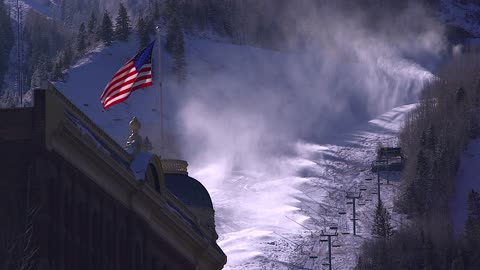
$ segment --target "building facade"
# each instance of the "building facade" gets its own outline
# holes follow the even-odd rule
[[[0,184],[0,269],[78,270],[91,269],[134,270],[194,269],[205,270],[222,269],[226,261],[226,256],[216,243],[218,237],[215,231],[214,212],[208,193],[199,182],[188,176],[186,161],[163,161],[154,154],[146,152],[140,147],[129,153],[115,142],[54,88],[46,90],[35,90],[33,108],[0,109],[0,140],[2,177]]]

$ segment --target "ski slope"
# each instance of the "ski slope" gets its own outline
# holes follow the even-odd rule
[[[138,51],[137,45],[133,37],[129,43],[115,43],[110,47],[99,47],[92,51],[69,71],[65,81],[55,83],[62,93],[91,118],[122,146],[129,136],[128,123],[134,115],[142,122],[141,135],[150,137],[156,152],[165,158],[181,158],[189,161],[189,173],[207,187],[214,203],[219,244],[229,257],[226,269],[286,269],[299,266],[309,269],[321,269],[308,263],[308,256],[315,249],[324,258],[324,247],[314,245],[319,229],[327,223],[342,222],[334,212],[317,212],[321,209],[342,206],[344,201],[343,193],[369,175],[367,170],[377,144],[393,145],[404,116],[414,105],[403,106],[390,111],[389,109],[413,98],[430,77],[429,73],[415,64],[404,61],[395,66],[392,58],[377,62],[378,66],[361,67],[365,64],[360,60],[342,68],[346,71],[364,72],[350,77],[326,69],[325,59],[308,59],[308,55],[273,51],[209,40],[186,37],[187,80],[183,85],[177,84],[169,69],[172,59],[163,52],[163,61],[165,129],[171,139],[165,149],[175,143],[174,150],[160,151],[160,92],[157,86],[137,91],[124,103],[102,112],[99,98],[104,87],[116,71]],[[341,270],[353,267],[356,252],[363,238],[368,237],[369,217],[375,201],[359,210],[360,216],[359,230],[361,237],[346,237],[341,239],[353,244],[340,250],[333,261],[337,264],[343,262]],[[385,196],[391,198],[396,187],[395,183],[384,188]],[[382,115],[369,122],[373,115]]]
[[[370,194],[377,188],[374,182],[366,182],[365,178],[377,178],[369,170],[371,162],[375,159],[377,144],[388,146],[396,145],[398,132],[406,115],[415,108],[415,104],[396,108],[372,120],[361,125],[352,132],[341,135],[330,143],[322,145],[304,142],[298,142],[293,145],[295,151],[291,155],[278,157],[275,161],[284,173],[264,175],[262,171],[234,172],[222,185],[210,190],[215,202],[217,214],[217,227],[222,232],[219,243],[229,256],[228,269],[324,269],[321,264],[326,262],[327,254],[327,245],[319,242],[321,230],[333,224],[339,226],[339,232],[352,232],[352,223],[338,213],[340,209],[345,210],[351,219],[351,209],[347,207],[345,198],[346,192],[358,189],[362,183],[368,188],[360,201],[371,200],[364,206],[357,207],[357,232],[358,236],[342,235],[335,239],[334,243],[342,246],[333,250],[333,261],[334,269],[353,269],[361,243],[370,236],[370,228],[376,203],[376,195]],[[393,212],[393,200],[399,185],[399,175],[393,172],[388,176],[391,184],[387,185],[386,174],[380,174],[383,183],[381,190],[382,199],[389,211]],[[215,175],[216,168],[205,168],[197,174],[200,179],[209,179]],[[403,217],[393,213],[393,224],[397,228],[401,226]],[[315,261],[309,258],[317,255]]]
[[[57,82],[56,86],[74,103],[120,144],[124,144],[129,134],[128,123],[134,115],[142,122],[141,136],[149,136],[158,154],[166,158],[182,158],[189,162],[189,172],[206,186],[212,197],[215,209],[219,244],[228,256],[227,269],[325,269],[326,245],[320,241],[319,231],[335,224],[341,232],[351,232],[351,209],[346,205],[345,192],[356,190],[363,184],[368,187],[362,198],[366,205],[357,207],[358,236],[342,235],[333,241],[340,246],[333,249],[333,269],[352,269],[361,244],[368,236],[376,195],[372,194],[374,183],[365,182],[365,178],[376,178],[367,171],[378,144],[391,146],[396,144],[396,136],[405,116],[415,105],[399,106],[415,101],[416,96],[431,74],[415,63],[398,57],[404,52],[389,51],[397,45],[380,40],[364,43],[363,31],[352,31],[339,31],[338,41],[305,53],[273,51],[190,37],[186,38],[186,55],[188,78],[184,85],[176,84],[169,70],[171,59],[164,53],[164,112],[168,146],[162,147],[160,137],[160,92],[157,86],[137,91],[124,103],[102,112],[99,98],[110,77],[139,50],[133,37],[129,43],[115,43],[109,48],[99,47],[92,51],[69,71],[65,82]],[[444,21],[461,26],[475,34],[480,33],[478,23],[465,21],[466,7],[442,0]],[[456,209],[464,209],[466,190],[470,188],[469,179],[475,179],[475,158],[467,154],[462,161]],[[382,174],[382,197],[391,212],[399,176]],[[24,8],[33,8],[47,16],[51,16],[53,5],[43,5],[41,0],[24,0]],[[409,48],[415,44],[403,39],[409,50],[431,51],[428,48]],[[402,217],[394,213],[393,218],[396,228],[404,222]],[[473,142],[468,153],[476,153],[477,144]],[[386,186],[386,177],[393,180]],[[339,215],[344,210],[348,215]]]
[[[377,200],[377,175],[370,171],[371,163],[376,157],[376,150],[378,145],[389,146],[397,146],[397,135],[407,114],[415,108],[415,103],[395,108],[366,123],[351,133],[340,136],[332,143],[323,145],[302,144],[300,148],[303,157],[311,163],[302,171],[308,180],[301,187],[300,204],[302,212],[310,218],[304,223],[306,236],[298,243],[297,250],[294,260],[298,267],[306,267],[306,269],[323,269],[322,263],[327,263],[328,251],[327,243],[318,241],[327,238],[321,237],[320,229],[330,233],[329,226],[338,226],[338,237],[333,237],[333,242],[332,259],[333,269],[353,269],[356,262],[356,257],[364,240],[371,237],[370,232]],[[396,229],[407,223],[403,217],[393,211],[393,202],[399,186],[400,174],[393,172],[389,173],[383,172],[379,175],[381,183],[380,195],[386,207],[392,215],[392,224]],[[353,213],[352,206],[347,204],[346,192],[361,192],[361,198],[357,200],[356,211],[357,222],[356,227],[357,236],[353,236]],[[311,256],[319,257],[313,260]],[[368,182],[364,179],[373,179]],[[360,188],[367,189],[362,192]]]

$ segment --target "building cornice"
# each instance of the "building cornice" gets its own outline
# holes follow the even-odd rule
[[[45,140],[46,148],[57,153],[77,168],[106,192],[126,207],[140,216],[161,238],[165,240],[187,258],[201,269],[221,269],[226,262],[226,257],[214,240],[211,239],[207,229],[198,220],[178,199],[168,192],[159,193],[144,181],[137,181],[127,165],[133,158],[117,144],[67,99],[55,89],[49,89],[45,95],[45,118],[46,123]],[[74,119],[67,114],[72,114]],[[211,248],[214,244],[217,248]],[[80,121],[80,126],[76,121]],[[85,127],[87,131],[81,129]]]

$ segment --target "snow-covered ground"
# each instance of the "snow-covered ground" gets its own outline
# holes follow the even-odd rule
[[[369,171],[370,164],[375,157],[378,144],[386,146],[396,145],[396,135],[407,113],[413,109],[416,105],[406,105],[392,110],[363,125],[352,133],[342,135],[330,144],[320,145],[302,142],[295,144],[296,151],[293,156],[278,158],[282,168],[290,168],[290,177],[278,178],[274,175],[268,175],[240,172],[215,190],[210,190],[215,201],[220,231],[227,232],[222,234],[219,243],[229,256],[228,269],[324,269],[322,265],[327,259],[327,243],[320,244],[320,231],[331,225],[338,225],[340,237],[334,238],[334,244],[342,245],[333,249],[333,269],[353,269],[359,248],[364,239],[370,237],[370,228],[377,196],[372,194],[376,189],[376,176]],[[365,206],[357,206],[357,236],[340,234],[352,231],[352,225],[349,220],[352,216],[351,206],[346,205],[345,192],[358,190],[362,184],[367,188],[359,202]],[[393,199],[398,186],[399,175],[394,173],[389,174],[390,184],[386,185],[387,173],[382,173],[381,197],[391,213],[393,209]],[[402,218],[394,213],[393,222],[395,227],[401,226]],[[289,201],[279,203],[279,199],[290,197]],[[339,215],[342,210],[348,215]],[[366,178],[374,178],[369,183]],[[317,255],[317,259],[310,258]]]
[[[457,175],[456,187],[454,198],[451,205],[452,209],[452,217],[455,233],[462,233],[467,216],[467,202],[469,193],[473,190],[480,192],[480,140],[473,140],[469,145],[461,158],[460,165]]]
[[[371,217],[376,203],[375,178],[368,170],[378,144],[395,146],[397,133],[405,116],[415,105],[408,105],[389,110],[413,99],[431,74],[409,60],[399,59],[393,41],[385,43],[381,40],[365,42],[363,31],[343,30],[328,47],[314,48],[327,50],[324,55],[311,51],[302,55],[228,44],[223,42],[186,37],[186,53],[188,79],[183,87],[174,83],[169,70],[165,69],[165,98],[164,107],[167,133],[178,139],[181,154],[177,157],[159,151],[165,158],[185,158],[190,163],[189,172],[208,188],[214,203],[219,244],[228,256],[227,269],[325,269],[326,247],[319,237],[320,230],[329,225],[339,225],[339,232],[352,232],[352,208],[346,205],[345,192],[355,190],[365,183],[367,188],[360,202],[365,205],[357,207],[358,236],[341,235],[333,241],[341,246],[333,249],[333,269],[352,269],[361,242],[369,236]],[[124,103],[102,112],[99,97],[110,78],[138,49],[134,38],[128,43],[114,43],[112,47],[95,49],[70,70],[65,82],[55,83],[61,91],[120,144],[124,144],[129,134],[128,121],[136,115],[142,123],[141,135],[150,137],[157,152],[160,144],[160,95],[157,87],[139,90]],[[463,27],[480,36],[479,20],[468,20],[480,12],[479,7],[466,7],[444,0],[442,15],[447,23]],[[458,209],[465,209],[466,193],[472,186],[460,184],[475,178],[475,157],[465,154],[459,176]],[[398,175],[391,173],[391,185],[382,185],[382,197],[390,211],[398,184]],[[47,16],[52,14],[52,5],[46,5],[44,0],[21,0],[25,9],[32,8]],[[480,143],[474,142],[466,153],[477,153],[480,149]],[[401,225],[403,217],[393,214],[395,227]],[[163,67],[169,66],[171,59],[165,54]],[[373,182],[366,182],[364,178],[373,178]],[[344,209],[348,215],[339,215]],[[382,174],[383,183],[387,176]]]
[[[311,163],[303,168],[303,175],[308,179],[300,188],[302,193],[299,197],[302,213],[311,218],[304,223],[306,236],[299,242],[293,259],[298,267],[305,267],[309,269],[324,269],[322,264],[327,262],[328,243],[318,241],[325,238],[320,235],[321,229],[329,233],[328,227],[333,225],[338,227],[339,236],[332,239],[335,246],[332,251],[333,261],[333,269],[353,269],[360,246],[365,239],[371,237],[370,233],[374,210],[377,202],[377,175],[370,171],[371,163],[376,157],[376,149],[379,145],[388,146],[397,146],[397,135],[406,115],[416,107],[414,103],[396,108],[366,123],[352,133],[340,136],[331,144],[322,145],[302,144],[300,147],[303,157]],[[381,199],[392,214],[393,225],[398,228],[402,225],[404,219],[393,211],[393,203],[399,184],[399,174],[394,172],[389,173],[381,172],[379,176],[381,181]],[[352,205],[347,205],[346,194],[348,192],[361,192],[361,197],[357,202],[356,212],[358,220],[356,228],[357,236],[353,236],[353,214]],[[311,256],[319,257],[312,260]]]
[[[184,158],[190,163],[189,172],[206,186],[212,197],[215,209],[219,244],[229,257],[226,269],[286,269],[296,267],[316,268],[307,262],[319,229],[327,223],[335,222],[347,229],[346,217],[339,218],[337,209],[345,207],[344,193],[370,175],[367,170],[378,143],[394,146],[396,133],[405,115],[414,105],[399,107],[369,122],[369,117],[391,108],[415,95],[430,75],[418,65],[403,61],[397,62],[391,57],[366,64],[367,58],[340,67],[345,72],[340,73],[327,69],[335,59],[307,59],[308,55],[298,55],[187,37],[186,48],[188,78],[184,86],[177,85],[167,68],[172,60],[164,53],[164,106],[166,132],[174,135],[181,150],[178,157],[159,152],[165,158]],[[114,43],[111,47],[95,49],[69,71],[65,82],[59,82],[55,85],[74,103],[120,144],[124,144],[129,134],[128,123],[133,116],[137,116],[142,124],[141,135],[149,137],[158,153],[160,142],[160,94],[156,86],[134,92],[127,101],[102,112],[99,98],[105,86],[115,72],[139,50],[133,37],[129,43]],[[336,269],[348,269],[353,265],[357,249],[364,237],[368,237],[369,219],[375,200],[358,208],[360,237],[342,236],[338,241],[349,241],[347,245],[334,251]],[[389,208],[396,184],[382,187]],[[325,257],[324,246],[317,246],[321,259]],[[368,183],[368,193],[374,187]]]

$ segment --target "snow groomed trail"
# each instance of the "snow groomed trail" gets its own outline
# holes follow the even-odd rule
[[[320,231],[331,225],[338,225],[340,237],[334,238],[334,245],[341,245],[333,249],[333,269],[353,269],[361,243],[370,236],[370,227],[378,195],[371,194],[376,190],[376,176],[369,171],[370,163],[375,159],[377,145],[392,146],[397,144],[397,134],[407,113],[416,107],[412,104],[396,108],[367,123],[352,133],[340,136],[330,144],[320,145],[302,142],[296,143],[296,156],[283,159],[283,167],[291,167],[291,176],[277,179],[271,175],[255,175],[255,172],[239,172],[229,180],[225,186],[211,192],[217,210],[217,228],[221,237],[219,243],[228,255],[229,260],[226,269],[329,269],[322,264],[327,262],[327,244],[320,241]],[[358,189],[364,183],[367,189],[359,201],[365,206],[357,206],[357,236],[352,236],[351,206],[346,206],[345,192]],[[394,197],[399,184],[399,175],[392,172],[389,176],[390,185],[386,184],[386,174],[380,174],[382,180],[381,195],[388,209],[392,212]],[[403,218],[393,213],[393,226],[400,227]],[[275,196],[292,198],[287,204],[279,204]],[[286,182],[296,182],[293,189],[285,190],[281,186]],[[264,219],[255,217],[255,213],[263,213]],[[267,208],[271,211],[258,211],[258,208]],[[247,193],[243,196],[235,196],[238,192]],[[252,198],[247,201],[241,201],[237,198]],[[347,215],[339,215],[340,210],[346,211]],[[366,182],[365,178],[374,178],[372,182]],[[271,224],[272,215],[278,221]],[[268,181],[257,179],[268,176]],[[350,231],[350,236],[342,234]],[[283,192],[289,194],[277,194]]]
[[[198,148],[191,148],[180,156],[189,162],[189,173],[203,183],[211,195],[216,213],[216,224],[219,237],[218,243],[228,256],[227,269],[319,269],[326,258],[326,246],[318,244],[318,232],[327,224],[335,223],[346,230],[350,223],[347,216],[339,217],[338,209],[345,206],[345,191],[369,177],[368,167],[374,156],[377,144],[394,145],[397,133],[406,114],[414,105],[399,107],[367,123],[355,122],[356,128],[349,127],[350,133],[323,140],[321,145],[308,141],[286,140],[294,136],[278,137],[293,123],[304,120],[301,112],[288,122],[283,121],[285,115],[276,116],[276,105],[270,110],[261,109],[271,103],[265,103],[272,94],[278,95],[293,91],[280,75],[263,66],[262,62],[283,64],[284,55],[259,49],[204,40],[188,39],[186,50],[190,78],[186,89],[177,88],[168,73],[164,82],[166,86],[165,119],[166,130],[175,132],[175,138],[180,138],[180,145],[191,144]],[[55,84],[61,91],[120,144],[124,144],[129,135],[128,122],[136,115],[142,124],[141,134],[150,138],[157,152],[160,141],[159,93],[156,88],[138,90],[124,103],[102,112],[99,97],[105,85],[111,77],[138,49],[133,38],[129,43],[114,43],[111,47],[95,49],[68,72],[67,81]],[[356,252],[363,239],[369,236],[369,218],[376,202],[374,197],[371,202],[358,208],[359,237],[343,236],[337,240],[348,244],[334,249],[334,269],[348,269],[354,266]],[[273,138],[281,150],[276,153],[264,152],[262,147],[271,142]],[[389,186],[382,186],[386,197],[392,197],[396,182]],[[257,93],[263,93],[259,106],[252,108],[251,101],[259,98]],[[324,125],[334,122],[336,118],[328,119],[329,115],[322,115]],[[279,100],[278,108],[284,108],[283,100]],[[283,113],[293,113],[296,106]],[[164,67],[170,60],[166,54]],[[391,210],[391,200],[385,202]],[[301,88],[304,84],[290,86]],[[312,261],[309,256],[319,256]],[[369,193],[374,185],[369,184]],[[286,101],[295,100],[287,96]],[[347,208],[348,216],[352,212]],[[304,128],[310,125],[303,123]]]

